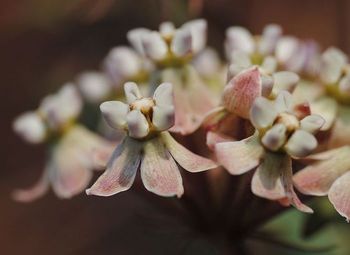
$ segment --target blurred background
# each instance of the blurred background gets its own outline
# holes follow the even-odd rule
[[[0,0],[0,36],[1,110],[1,136],[0,207],[0,244],[1,254],[49,254],[53,255],[80,254],[127,254],[166,254],[157,246],[160,239],[169,245],[167,254],[180,254],[170,247],[182,242],[177,238],[166,239],[168,230],[160,230],[157,237],[150,236],[146,228],[137,228],[138,222],[131,223],[130,211],[149,210],[154,218],[160,210],[142,198],[130,193],[104,199],[82,195],[66,201],[58,200],[52,193],[31,204],[20,204],[11,200],[10,194],[15,188],[28,187],[38,179],[45,163],[44,150],[43,146],[31,146],[26,144],[11,131],[11,123],[16,116],[23,111],[36,108],[41,98],[48,93],[52,92],[65,82],[73,79],[80,71],[99,68],[102,60],[110,48],[116,45],[126,44],[126,32],[132,28],[143,26],[156,29],[161,21],[170,20],[179,25],[189,19],[203,16],[209,22],[209,45],[213,46],[221,52],[226,28],[233,25],[243,25],[255,33],[260,33],[264,25],[272,22],[282,25],[286,34],[315,39],[324,47],[335,45],[350,54],[350,1],[342,0],[215,0],[178,0],[174,1],[162,0],[34,0],[18,1],[14,0]],[[172,230],[179,227],[174,218],[164,219],[162,226],[171,226]],[[158,224],[146,217],[141,223]],[[145,241],[143,248],[150,253],[136,250]]]

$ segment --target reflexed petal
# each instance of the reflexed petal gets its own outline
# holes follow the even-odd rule
[[[346,218],[346,219],[349,223],[350,213],[350,188],[349,190],[350,184],[350,171],[349,171],[343,175],[336,180],[331,187],[329,191],[328,197],[331,202],[340,215],[341,215]]]
[[[282,30],[280,26],[275,24],[270,24],[266,26],[265,27],[263,31],[262,36],[259,42],[258,49],[259,52],[264,55],[271,54],[274,52],[277,42],[280,37],[282,33]]]
[[[161,60],[166,56],[168,49],[168,45],[167,47],[166,43],[158,32],[151,32],[148,34],[143,35],[142,39],[142,43],[145,55],[147,56],[153,60]]]
[[[110,196],[120,192],[127,190],[131,187],[134,181],[136,173],[141,161],[141,144],[133,139],[126,137],[122,143],[118,146],[111,157],[106,170],[98,179],[92,186],[91,188],[86,190],[87,195]]]
[[[142,44],[142,40],[143,36],[148,34],[152,31],[148,30],[150,29],[142,28],[131,29],[127,34],[127,37],[130,43],[139,54],[144,55],[144,49]]]
[[[173,96],[174,98],[173,91],[173,87],[171,83],[161,83],[157,88],[154,93],[154,95],[153,97],[157,106],[172,106],[173,104]]]
[[[121,102],[117,101],[109,101],[105,102],[100,105],[100,109],[104,118],[110,127],[117,129],[124,129],[126,126],[126,117],[129,111],[129,106]]]
[[[254,194],[261,197],[273,200],[277,200],[285,197],[286,195],[284,188],[281,181],[282,171],[286,171],[286,168],[290,167],[288,159],[285,154],[279,154],[268,152],[264,155],[263,161],[257,169],[252,179],[251,187]]]
[[[230,80],[226,86],[223,93],[223,103],[227,110],[240,116],[244,118],[249,118],[249,112],[255,99],[261,95],[262,91],[262,85],[260,75],[258,68],[254,67],[253,68],[243,71],[239,74]]]
[[[214,129],[217,127],[221,120],[223,120],[227,114],[228,114],[226,109],[224,107],[220,106],[213,109],[206,114],[202,122],[202,125],[205,129],[209,130]]]
[[[206,43],[206,39],[207,33],[206,35],[207,27],[207,22],[203,19],[196,19],[198,20],[193,20],[186,23],[181,27],[187,29],[191,30],[192,36],[192,50],[195,54],[196,53],[200,51],[205,48]]]
[[[277,112],[272,102],[265,98],[261,97],[260,97],[255,100],[250,112],[250,118],[253,125],[258,129],[264,129],[272,125],[273,122],[277,116]]]
[[[126,82],[124,85],[124,90],[127,101],[129,104],[134,102],[136,100],[142,97],[142,96],[136,83],[132,82]]]
[[[48,177],[49,169],[45,169],[43,174],[38,182],[32,187],[28,189],[15,190],[12,195],[13,199],[20,202],[31,202],[41,197],[48,191],[49,185],[49,179]]]
[[[172,156],[179,165],[186,170],[190,172],[198,172],[208,170],[217,167],[217,164],[211,160],[195,154],[190,151],[180,144],[167,132],[162,132],[161,134],[163,142],[164,142],[166,147],[169,151]]]
[[[182,28],[184,29],[178,29],[175,34],[171,44],[171,49],[175,56],[180,57],[184,56],[192,51],[192,34],[190,29],[186,29]]]
[[[305,194],[310,195],[323,196],[327,194],[330,188],[334,181],[346,172],[350,170],[350,147],[346,146],[341,148],[310,156],[311,158],[322,160],[306,167],[300,171],[294,176],[294,180],[295,184],[299,191]]]
[[[215,148],[215,152],[218,162],[222,165],[232,174],[237,175],[242,174],[254,168],[259,164],[262,157],[264,153],[264,149],[260,144],[257,135],[254,135],[250,137],[241,141],[233,142],[228,142],[220,143],[216,144]]]
[[[43,121],[37,113],[33,112],[27,112],[17,117],[13,123],[13,128],[15,132],[28,142],[33,143],[39,143],[44,141],[46,137],[46,129],[45,125]]]
[[[216,132],[208,131],[206,137],[206,143],[208,147],[212,150],[215,150],[215,145],[218,143],[229,142],[233,141],[233,138],[228,136],[227,135]]]
[[[277,96],[280,91],[285,90],[290,91],[288,92],[293,92],[294,89],[298,83],[300,79],[298,75],[292,72],[285,71],[281,71],[273,74],[274,82],[273,90],[272,92],[272,96]]]
[[[317,114],[323,117],[325,121],[325,122],[321,129],[322,131],[327,130],[329,130],[333,124],[337,114],[338,108],[338,104],[333,98],[327,97],[323,97],[311,103],[311,111],[313,114]]]
[[[142,159],[141,168],[141,177],[146,189],[158,195],[163,196],[172,196],[176,195],[179,197],[181,197],[184,191],[182,180],[178,167],[170,154],[163,143],[160,137],[158,137],[151,140],[145,142],[144,147],[144,154]]]
[[[301,126],[299,127],[302,129],[310,133],[314,133],[320,130],[323,125],[324,125],[325,121],[320,115],[313,114],[308,116],[307,116],[300,121]]]
[[[280,149],[280,148],[285,142],[287,138],[286,132],[287,130],[285,125],[281,124],[277,124],[272,127],[272,128],[268,130],[262,138],[261,142],[263,143],[265,147],[273,151]]]
[[[251,33],[246,29],[242,27],[231,27],[227,29],[226,34],[227,41],[226,42],[226,46],[227,54],[230,55],[231,51],[234,50],[241,50],[248,53],[252,53],[255,49],[255,44],[254,39]]]
[[[322,63],[321,67],[320,76],[322,81],[329,84],[336,83],[340,77],[344,66],[347,62],[347,56],[340,50],[336,48],[332,47],[328,49],[322,54]]]
[[[303,130],[296,130],[289,139],[285,146],[285,149],[288,153],[290,155],[293,157],[298,157],[296,158],[308,156],[317,146],[318,144],[316,138],[311,134]]]
[[[165,106],[161,107],[157,106],[154,106],[153,109],[153,114],[152,121],[153,125],[158,129],[156,130],[162,131],[167,130],[173,126],[175,121],[175,111],[174,106]]]
[[[149,125],[147,120],[145,116],[138,110],[132,110],[127,114],[127,118],[128,132],[129,136],[135,138],[142,138],[148,135],[149,131]]]
[[[291,94],[287,91],[283,90],[278,94],[276,99],[275,100],[275,109],[276,109],[278,113],[285,112],[291,112],[293,107],[293,99]]]

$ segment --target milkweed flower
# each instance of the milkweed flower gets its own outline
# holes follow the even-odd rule
[[[121,129],[125,131],[126,135],[123,141],[116,148],[107,165],[107,169],[99,178],[91,188],[86,191],[88,195],[110,196],[123,191],[130,189],[134,181],[138,169],[140,168],[141,174],[141,178],[146,189],[160,196],[172,196],[177,195],[179,198],[184,192],[181,176],[177,164],[188,171],[193,172],[197,172],[207,170],[216,167],[216,164],[210,160],[194,154],[178,143],[167,131],[174,123],[174,111],[172,85],[169,83],[164,83],[158,86],[154,93],[153,98],[143,97],[135,83],[129,82],[124,85],[127,104],[117,101],[110,101],[102,103],[100,107],[102,113],[108,124],[115,129]]]
[[[309,155],[317,146],[317,141],[313,134],[317,132],[322,126],[324,121],[321,116],[310,114],[307,110],[299,111],[299,107],[293,105],[292,96],[286,91],[281,91],[275,100],[271,101],[263,97],[258,97],[253,104],[250,113],[250,119],[256,131],[252,136],[240,141],[216,143],[215,150],[218,162],[224,166],[231,174],[236,175],[242,174],[257,167],[252,180],[252,192],[257,195],[268,199],[277,200],[287,197],[290,204],[294,205],[298,209],[305,212],[312,212],[312,210],[301,202],[294,191],[292,179],[292,158],[302,158]]]
[[[75,121],[81,111],[82,103],[81,99],[76,88],[73,84],[66,84],[58,93],[45,97],[38,109],[38,110],[20,115],[14,122],[14,130],[28,142],[32,143],[47,142],[49,146],[48,159],[45,169],[38,183],[31,188],[26,190],[18,190],[14,192],[14,199],[23,202],[30,202],[44,195],[47,191],[50,185],[55,193],[60,198],[69,198],[82,192],[88,185],[92,177],[92,172],[97,166],[94,161],[94,154],[104,154],[110,152],[110,144],[100,137],[79,124],[76,124]]]
[[[315,161],[315,162],[307,166],[296,174],[294,177],[294,182],[298,190],[304,194],[316,196],[328,196],[328,198],[340,215],[344,216],[348,222],[350,218],[350,189],[349,191],[350,183],[350,146],[345,146],[309,156],[308,159]]]

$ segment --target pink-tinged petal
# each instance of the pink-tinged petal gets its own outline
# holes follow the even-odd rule
[[[264,156],[263,161],[257,169],[253,176],[251,185],[252,191],[255,195],[272,200],[276,200],[284,198],[286,195],[284,188],[281,181],[282,171],[284,171],[291,166],[286,155],[282,154],[267,152]]]
[[[49,169],[45,169],[43,174],[37,183],[32,187],[28,189],[25,189],[15,190],[12,195],[13,199],[20,202],[31,202],[43,196],[48,191],[49,185],[49,179],[48,172],[49,174]]]
[[[101,148],[93,148],[92,153],[92,158],[93,164],[95,169],[100,170],[101,168],[101,170],[106,168],[109,160],[114,150],[115,146],[116,145],[109,144],[108,145],[100,147]]]
[[[236,175],[242,174],[254,168],[259,164],[262,157],[264,153],[264,148],[260,145],[257,134],[250,137],[241,141],[233,142],[228,142],[220,143],[216,144],[215,148],[215,152],[218,162],[226,168],[231,174]]]
[[[184,194],[184,189],[182,183],[182,179],[178,167],[162,141],[160,136],[151,140],[146,141],[144,145],[144,152],[141,165],[141,177],[143,182],[146,189],[158,195],[163,196],[175,196],[180,197]]]
[[[159,33],[154,31],[155,32],[151,32],[148,34],[143,35],[142,39],[142,43],[145,55],[151,59],[154,60],[162,60],[166,55],[168,51],[168,47],[166,43]]]
[[[294,105],[293,109],[293,113],[299,120],[305,118],[305,117],[310,115],[311,114],[311,110],[310,105],[308,102],[303,102],[305,103],[301,103]]]
[[[267,99],[263,97],[258,97],[254,102],[251,108],[250,115],[250,119],[254,127],[258,129],[263,129],[267,128],[272,125],[274,121],[278,114],[273,103]]]
[[[322,127],[321,129],[322,131],[329,130],[333,124],[337,114],[338,108],[338,104],[333,98],[327,97],[323,97],[313,102],[311,102],[311,111],[313,114],[317,114],[323,117],[325,121],[325,123]]]
[[[229,142],[233,141],[233,138],[221,133],[209,131],[206,135],[206,143],[208,147],[212,150],[215,150],[215,145],[218,143]]]
[[[244,118],[249,118],[249,112],[255,99],[261,95],[262,91],[262,85],[260,73],[257,67],[254,67],[247,70],[243,71],[229,81],[224,90],[223,95],[223,103],[227,110],[240,116]]]
[[[232,50],[241,50],[248,53],[252,53],[255,49],[255,44],[254,39],[251,33],[246,29],[242,27],[231,27],[227,29],[226,34],[226,51],[228,56],[230,54]]]
[[[283,124],[275,124],[274,126],[265,133],[261,140],[262,144],[267,148],[273,151],[276,151],[280,149],[281,147],[285,142],[287,138],[287,134],[286,133],[287,129],[285,125]]]
[[[341,148],[310,156],[314,159],[322,160],[306,167],[297,173],[294,177],[294,181],[296,186],[299,191],[305,194],[310,195],[323,196],[327,194],[330,188],[334,181],[346,172],[350,170],[350,147],[346,146]]]
[[[339,214],[346,218],[346,219],[349,223],[350,213],[350,171],[348,171],[334,182],[329,191],[328,197],[330,201],[333,205]]]
[[[275,24],[270,24],[266,26],[265,26],[260,40],[258,46],[258,52],[264,55],[273,54],[278,40],[281,36],[282,34],[282,30],[280,26]]]
[[[179,143],[167,132],[162,132],[161,134],[163,142],[164,142],[166,147],[169,151],[172,156],[179,165],[186,170],[190,172],[198,172],[208,170],[217,167],[217,164],[211,160],[195,154],[190,151],[183,146]]]
[[[285,164],[285,168],[281,170],[281,181],[285,191],[286,195],[286,196],[289,200],[290,204],[291,204],[299,210],[299,211],[307,213],[313,213],[313,210],[309,207],[301,202],[294,190],[293,183],[293,178],[292,165],[291,158],[287,156],[286,155]]]
[[[143,36],[148,34],[152,31],[148,30],[150,29],[142,28],[131,29],[127,34],[127,37],[130,43],[139,54],[144,55],[144,49],[142,44],[142,40]]]
[[[206,114],[202,122],[202,125],[205,129],[210,130],[215,129],[222,119],[227,115],[227,111],[224,107],[220,106],[213,109]]]
[[[131,110],[127,115],[128,134],[130,137],[137,138],[142,138],[148,135],[149,131],[149,125],[147,120],[145,116],[138,110]]]
[[[275,109],[276,109],[278,113],[285,112],[291,112],[293,107],[293,99],[291,94],[287,91],[283,90],[284,91],[280,91],[275,100]]]
[[[175,34],[171,44],[171,50],[174,54],[174,55],[178,57],[182,57],[192,52],[192,34],[190,29],[186,29],[182,28],[183,29],[178,29]]]
[[[292,72],[286,71],[282,71],[273,74],[274,82],[274,84],[271,96],[276,97],[280,91],[286,90],[290,92],[293,92],[300,79],[298,75]]]
[[[300,121],[300,128],[310,133],[315,133],[321,129],[325,122],[325,121],[321,116],[316,114],[312,114],[312,115],[307,116]]]
[[[337,82],[340,77],[343,70],[344,65],[347,63],[347,56],[340,50],[336,48],[332,47],[326,50],[322,55],[321,64],[320,77],[323,82],[328,84],[332,84]]]
[[[126,98],[126,99],[129,104],[132,103],[138,99],[140,99],[142,96],[136,83],[132,82],[126,82],[124,85],[124,90]]]
[[[154,93],[153,99],[154,99],[157,106],[169,106],[173,105],[174,98],[173,91],[173,85],[170,83],[166,82],[159,85],[156,89]]]
[[[124,129],[126,126],[126,117],[129,111],[129,106],[119,101],[108,101],[106,102],[105,102],[100,105],[100,109],[104,118],[110,127],[117,129]]]
[[[293,157],[299,158],[308,156],[313,150],[317,148],[318,143],[315,137],[311,134],[303,130],[300,130],[300,129],[295,131],[289,139],[285,146],[285,151],[286,149],[287,153]]]
[[[141,150],[142,144],[137,141],[130,138],[126,137],[120,145],[116,149],[111,157],[106,170],[98,179],[92,186],[91,188],[86,190],[87,195],[110,196],[129,189],[132,185],[134,181],[136,173],[141,161]]]

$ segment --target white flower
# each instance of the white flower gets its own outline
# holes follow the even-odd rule
[[[40,116],[35,112],[31,111],[32,112],[27,112],[22,114],[18,117],[15,120],[13,124],[13,128],[15,132],[21,136],[22,138],[28,142],[36,144],[36,143],[40,143],[44,141],[46,137],[46,128],[45,124]]]
[[[102,73],[101,72],[89,71],[90,72],[85,72],[81,74],[77,77],[77,84],[82,94],[86,99],[88,101],[92,103],[95,103],[100,102],[105,99],[110,94],[112,85],[110,80]]]

